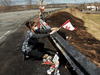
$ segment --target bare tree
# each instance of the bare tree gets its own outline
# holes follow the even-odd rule
[[[4,6],[5,10],[8,10],[6,11],[10,10],[10,7],[12,3],[12,0],[1,0],[1,6]]]
[[[45,0],[40,0],[42,5],[43,5],[43,1]]]
[[[95,1],[94,4],[96,7],[99,6],[99,3]]]
[[[79,10],[81,11],[86,9],[86,4],[84,3],[79,5]]]
[[[32,9],[32,1],[34,0],[27,0],[28,5],[29,3],[30,9]]]

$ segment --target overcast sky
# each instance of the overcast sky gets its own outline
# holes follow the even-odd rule
[[[86,2],[96,2],[94,1],[100,2],[100,0],[44,0],[45,1],[47,1],[47,3],[53,3],[51,2],[60,3],[75,3],[75,1],[77,2],[76,3],[84,2],[88,3]],[[14,1],[23,1],[23,2],[28,0],[11,0]],[[32,0],[35,2],[36,1],[40,1],[38,0]]]
[[[97,1],[98,2],[99,1],[100,3],[100,0],[53,0],[51,1],[54,1],[56,3],[75,3],[75,2],[76,1],[76,3],[84,3],[82,2],[88,3],[89,2],[93,2]],[[48,0],[48,1],[52,2],[50,1],[52,0]]]
[[[43,1],[47,1],[48,4],[53,3],[76,3],[74,2],[79,3],[85,3],[96,2],[100,2],[100,0],[80,0],[82,1],[78,0],[45,0]],[[27,4],[27,1],[29,0],[11,0],[13,1],[12,4],[13,4],[16,5],[14,4],[20,5]],[[33,0],[33,4],[36,4],[36,1],[40,1],[38,0]]]

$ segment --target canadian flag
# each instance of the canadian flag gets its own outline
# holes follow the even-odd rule
[[[41,23],[39,23],[39,29],[41,27]]]
[[[44,6],[42,4],[42,10],[44,10]]]
[[[76,28],[77,29],[74,28],[69,20],[68,20],[60,27],[63,27],[64,28],[72,31],[78,29]]]
[[[40,29],[41,27],[41,23],[39,22],[40,18],[38,19],[39,27]],[[49,24],[43,21],[43,23],[45,26]]]
[[[40,18],[38,20],[39,25],[39,29],[41,27],[41,23],[39,22]]]
[[[39,17],[38,21],[38,23],[40,19]]]

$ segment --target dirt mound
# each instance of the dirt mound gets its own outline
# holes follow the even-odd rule
[[[74,27],[78,29],[75,31],[69,31],[65,29],[61,28],[60,31],[65,33],[66,36],[70,36],[71,37],[70,41],[69,39],[65,39],[71,44],[78,50],[83,54],[95,64],[99,67],[100,67],[100,63],[99,65],[100,61],[100,41],[95,38],[90,34],[88,33],[85,26],[84,27],[84,22],[83,20],[76,17],[67,12],[59,12],[55,13],[50,16],[46,17],[46,22],[52,27],[59,27],[63,24],[65,24],[63,23],[69,19]]]

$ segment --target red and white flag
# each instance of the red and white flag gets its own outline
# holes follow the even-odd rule
[[[39,29],[41,27],[41,23],[39,23]]]
[[[44,6],[42,4],[42,10],[44,10]]]
[[[40,19],[39,17],[38,21],[38,23]]]
[[[41,23],[39,22],[40,18],[38,20],[39,24],[39,28],[41,28]],[[43,21],[43,23],[45,26],[49,24]]]
[[[72,31],[78,29],[76,28],[77,29],[74,28],[69,20],[68,20],[60,27],[63,27],[64,28]]]

